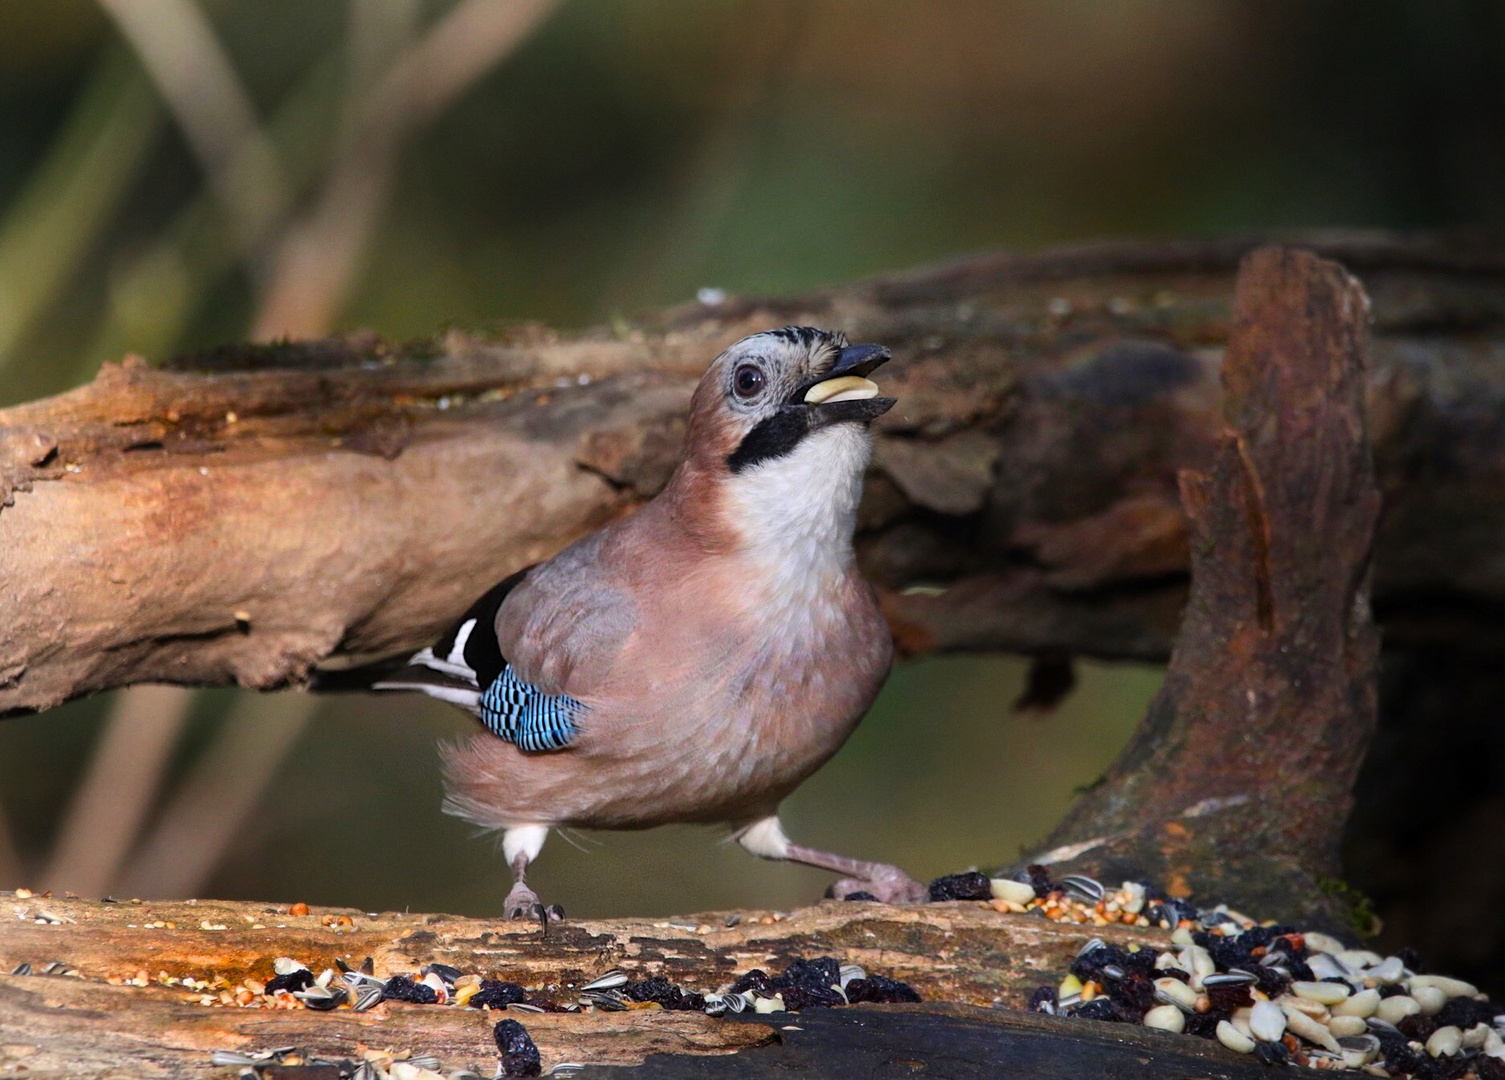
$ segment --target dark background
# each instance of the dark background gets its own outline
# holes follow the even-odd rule
[[[529,319],[567,328],[625,318],[711,286],[755,294],[793,291],[990,247],[1026,249],[1116,235],[1207,235],[1319,227],[1498,228],[1505,217],[1505,4],[1482,2],[982,0],[567,0],[392,154],[392,182],[357,241],[358,258],[320,332],[367,328],[400,339]],[[457,6],[416,0],[246,0],[201,5],[280,164],[287,201],[284,217],[248,255],[233,252],[230,221],[205,184],[206,167],[104,9],[84,0],[0,0],[0,405],[68,389],[130,350],[154,358],[248,336],[267,309],[265,275],[280,242],[298,239],[342,157],[341,125],[408,44]],[[434,742],[465,730],[465,718],[432,703],[395,698],[319,702],[218,690],[150,699],[175,718],[157,754],[118,694],[0,723],[0,885],[172,893],[495,914],[509,882],[491,844],[440,813]],[[1115,755],[1160,680],[1155,669],[1086,665],[1077,691],[1044,720],[1010,715],[1025,669],[1016,657],[932,658],[900,668],[852,744],[791,800],[786,821],[800,839],[899,863],[921,876],[1012,859]],[[575,914],[682,911],[745,904],[794,905],[820,895],[821,874],[754,862],[708,829],[551,840],[534,884]],[[137,766],[136,793],[98,788],[103,805],[141,804],[141,826],[112,841],[87,820],[66,824],[106,724],[115,724],[117,759]],[[155,833],[174,806],[207,837],[194,874],[163,876],[182,849]],[[233,775],[247,776],[248,793],[231,797]]]

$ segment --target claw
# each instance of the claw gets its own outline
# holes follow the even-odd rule
[[[860,899],[872,898],[887,904],[918,904],[928,900],[928,888],[896,867],[880,865],[868,879],[848,878],[834,882],[828,891],[828,896],[844,899],[852,898],[854,894],[867,894],[856,897]]]
[[[525,886],[520,884],[515,884],[504,900],[504,916],[510,920],[539,919],[543,909],[536,894]]]

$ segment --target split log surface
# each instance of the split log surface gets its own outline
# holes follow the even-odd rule
[[[378,976],[412,972],[432,960],[522,983],[558,1001],[574,1000],[573,987],[616,966],[639,978],[662,973],[678,984],[708,991],[753,967],[780,969],[794,958],[830,955],[912,983],[928,1001],[921,1009],[856,1006],[835,1020],[812,1013],[769,1017],[768,1026],[662,1011],[521,1017],[541,1049],[545,1071],[561,1061],[633,1065],[656,1053],[647,1075],[765,1075],[801,1064],[804,1076],[850,1076],[856,1062],[878,1063],[899,1056],[929,1063],[970,1062],[963,1076],[1005,1053],[1021,1078],[1062,1076],[1063,1061],[1084,1070],[1073,1075],[1253,1077],[1259,1067],[1215,1045],[1147,1031],[998,1010],[994,1005],[1020,1006],[1039,983],[1059,981],[1089,931],[1035,918],[997,913],[982,903],[899,908],[867,903],[826,903],[773,921],[771,912],[709,914],[672,921],[633,919],[556,924],[545,937],[535,925],[445,916],[320,909],[290,917],[285,906],[211,901],[123,903],[0,895],[0,971],[61,960],[79,975],[0,976],[0,1076],[201,1076],[214,1049],[254,1052],[293,1044],[324,1056],[355,1056],[364,1048],[438,1055],[448,1070],[475,1063],[484,1076],[495,1064],[491,1027],[499,1015],[465,1008],[385,1003],[366,1013],[269,1010],[195,1004],[199,992],[163,984],[163,977],[269,979],[275,956],[292,955],[317,971],[341,957],[355,965],[371,955]],[[1109,941],[1165,947],[1164,932],[1113,927],[1091,931]],[[768,1046],[769,1055],[738,1058],[730,1073],[684,1060],[687,1055],[724,1055]],[[340,931],[324,924],[342,914],[354,924]],[[812,1033],[791,1041],[786,1024]],[[150,986],[129,985],[142,972]]]
[[[1248,256],[1238,279],[1231,343],[1223,367],[1227,427],[1207,472],[1184,472],[1181,492],[1191,529],[1191,597],[1164,684],[1139,728],[1102,781],[1078,800],[1050,838],[1045,859],[1116,880],[1147,873],[1177,893],[1217,898],[1247,911],[1309,925],[1333,904],[1320,887],[1323,878],[1339,878],[1339,845],[1352,804],[1353,784],[1376,726],[1379,640],[1369,605],[1370,557],[1380,507],[1365,410],[1367,302],[1362,288],[1342,267],[1306,252],[1269,247]]]
[[[895,349],[883,382],[902,402],[883,422],[861,523],[860,553],[906,650],[987,649],[1158,659],[1168,654],[1184,599],[1188,528],[1177,496],[1177,470],[1212,468],[1221,428],[1216,377],[1226,339],[1232,270],[1249,242],[1093,246],[1027,257],[990,256],[787,299],[677,308],[628,329],[565,336],[524,327],[491,341],[457,335],[402,349],[363,339],[220,351],[156,370],[135,362],[107,366],[90,386],[0,413],[0,712],[47,708],[81,694],[141,681],[271,687],[300,680],[310,665],[338,652],[381,652],[426,640],[494,580],[638,504],[662,485],[682,434],[683,411],[693,382],[715,351],[743,333],[793,321],[830,325]],[[1436,642],[1500,653],[1505,559],[1505,255],[1441,240],[1338,236],[1313,241],[1364,278],[1374,302],[1376,340],[1369,392],[1380,484],[1388,500],[1375,561],[1378,608],[1392,642]]]

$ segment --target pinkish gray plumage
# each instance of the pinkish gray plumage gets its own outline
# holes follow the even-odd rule
[[[634,515],[609,525],[488,592],[437,644],[411,657],[317,678],[316,689],[416,689],[477,713],[489,730],[444,751],[448,811],[504,833],[503,848],[516,880],[506,906],[514,916],[540,910],[523,878],[550,829],[562,826],[633,829],[673,822],[725,822],[753,854],[820,866],[852,878],[833,886],[839,895],[862,890],[886,900],[920,900],[923,888],[893,867],[830,855],[790,843],[777,819],[779,802],[839,749],[873,701],[887,676],[894,648],[875,596],[856,569],[851,538],[870,448],[869,423],[893,405],[867,377],[889,354],[878,346],[849,346],[839,333],[792,326],[743,338],[715,359],[693,395],[684,458],[661,494]]]

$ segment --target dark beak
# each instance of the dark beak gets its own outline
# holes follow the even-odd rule
[[[837,423],[850,422],[868,423],[886,413],[897,401],[893,397],[883,397],[825,402],[811,405],[805,403],[805,395],[811,387],[832,379],[846,376],[865,377],[891,358],[891,352],[884,346],[872,344],[847,346],[840,351],[832,368],[818,377],[807,380],[798,387],[790,401],[790,405],[805,411],[811,430]]]
[[[803,402],[805,393],[818,383],[841,376],[867,376],[892,357],[887,347],[874,344],[861,344],[849,346],[839,351],[836,362],[830,370],[799,385],[791,399],[795,403]]]

